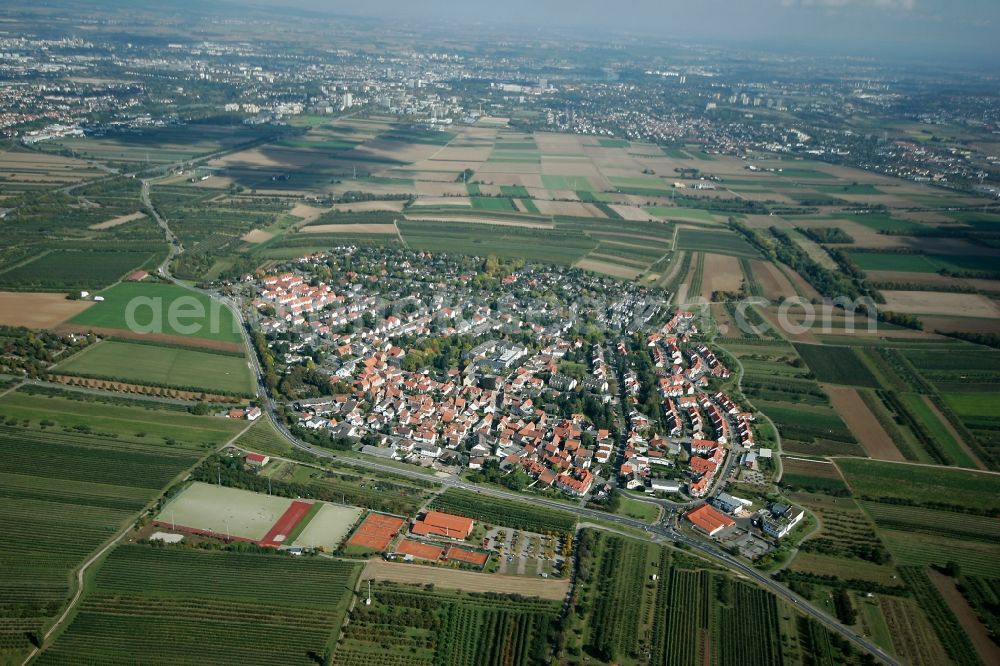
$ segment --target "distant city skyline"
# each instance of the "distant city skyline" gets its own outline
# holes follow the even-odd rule
[[[418,3],[401,0],[372,0],[363,4],[333,0],[277,0],[269,6],[293,6],[335,13],[414,20],[495,23],[537,23],[540,30],[555,25],[596,33],[620,31],[767,47],[774,49],[845,55],[871,55],[912,59],[939,58],[979,67],[1000,63],[1000,52],[995,43],[995,33],[1000,27],[1000,3],[995,0],[755,0],[712,0],[696,3],[667,0],[633,0],[611,3],[601,0],[508,0],[504,2],[424,0]]]

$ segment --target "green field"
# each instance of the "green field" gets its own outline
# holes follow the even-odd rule
[[[431,506],[441,511],[464,516],[495,525],[510,527],[535,532],[572,532],[577,521],[573,514],[549,509],[532,508],[529,504],[490,497],[487,502],[479,493],[455,489],[449,489],[432,501]]]
[[[819,382],[874,388],[879,388],[878,380],[864,364],[859,355],[853,348],[821,345],[815,345],[796,343],[795,348],[799,355],[813,373]]]
[[[595,189],[586,177],[580,176],[543,175],[542,180],[544,187],[551,190],[573,190],[594,191]]]
[[[116,664],[136,663],[177,664],[203,663],[244,665],[253,663],[314,664],[332,650],[349,604],[361,564],[320,559],[127,545],[117,548],[102,565],[71,625],[35,663],[42,664],[87,663]]]
[[[612,663],[626,666],[653,664],[753,664],[808,663],[814,654],[824,654],[830,664],[856,663],[856,654],[839,654],[828,646],[829,635],[818,626],[800,617],[765,590],[739,580],[701,560],[650,543],[586,529],[579,534],[579,575],[566,620],[566,647],[557,662],[561,664]]]
[[[155,256],[150,252],[122,251],[115,250],[99,251],[52,250],[42,254],[35,259],[0,273],[0,289],[50,291],[98,290],[116,282],[130,272],[147,264]]]
[[[341,666],[524,666],[549,663],[550,639],[554,634],[561,605],[557,602],[512,595],[494,594],[474,594],[434,589],[432,585],[421,587],[379,582],[372,586],[372,605],[356,604],[330,664]]]
[[[852,260],[863,270],[910,272],[937,272],[943,270],[958,272],[966,271],[983,272],[996,272],[996,257],[992,256],[896,253],[886,252],[856,252],[847,252]]]
[[[978,510],[1000,515],[1000,475],[951,468],[919,466],[870,460],[838,459],[836,463],[844,474],[855,496],[874,499],[885,498],[908,501],[916,504],[967,507],[974,507]]]
[[[481,256],[492,254],[505,257],[522,258],[531,261],[570,265],[595,248],[597,243],[583,234],[571,231],[551,230],[472,223],[409,221],[399,222],[399,228],[408,245],[414,249],[436,252],[460,253]]]
[[[186,389],[217,391],[238,394],[254,394],[254,382],[245,357],[231,354],[221,354],[184,348],[135,343],[112,340],[94,344],[56,368],[54,372]]]
[[[0,559],[4,571],[0,578],[0,662],[29,649],[29,637],[37,638],[63,605],[70,591],[70,572],[82,563],[88,554],[134,520],[138,512],[184,470],[194,465],[203,453],[187,443],[169,446],[151,436],[146,443],[126,442],[105,434],[90,434],[51,426],[44,428],[0,425],[0,454],[4,461],[0,474],[0,529],[5,537],[0,542]],[[142,418],[142,410],[132,410],[136,418]],[[5,407],[0,407],[0,413],[10,413]]]
[[[473,208],[490,211],[501,211],[514,212],[517,210],[510,198],[504,197],[489,197],[475,196],[470,198]]]
[[[756,250],[752,247],[741,237],[730,231],[723,229],[706,230],[681,227],[678,232],[677,249],[708,252],[712,253],[755,258],[759,256]]]
[[[37,394],[23,389],[0,398],[0,418],[20,422],[28,421],[35,427],[43,421],[51,422],[51,427],[111,437],[117,440],[144,443],[164,442],[173,445],[197,446],[206,449],[216,447],[227,441],[247,425],[245,421],[213,417],[194,416],[185,411],[132,406],[96,401],[83,394],[69,392],[54,394]]]
[[[124,330],[129,330],[128,319],[131,310],[132,321],[143,329],[168,335],[189,336],[211,340],[238,343],[242,341],[238,326],[231,311],[207,296],[174,285],[155,283],[121,283],[100,293],[105,302],[97,303],[70,320],[69,324]]]
[[[644,207],[645,211],[655,216],[663,218],[681,220],[691,220],[709,223],[714,223],[715,220],[712,214],[706,210],[694,208],[659,206]]]

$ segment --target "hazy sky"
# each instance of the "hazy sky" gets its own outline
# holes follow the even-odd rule
[[[1000,63],[1000,0],[524,0],[315,0],[273,0],[272,5],[290,4],[347,14],[393,16],[408,20],[444,18],[455,21],[488,23],[498,21],[570,26],[599,30],[629,31],[725,42],[769,44],[778,49],[796,47],[827,52],[899,55],[907,57],[945,57],[962,60],[970,64]]]

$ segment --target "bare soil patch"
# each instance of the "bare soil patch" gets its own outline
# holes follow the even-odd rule
[[[719,291],[738,292],[742,281],[742,272],[737,258],[732,256],[716,254],[706,254],[703,271],[702,294],[706,299],[710,299],[713,293]]]
[[[904,457],[855,389],[848,387],[823,385],[824,390],[830,398],[832,405],[854,434],[869,456],[880,460],[905,461]]]
[[[777,300],[784,296],[794,296],[795,290],[791,283],[785,276],[774,264],[760,260],[751,260],[750,265],[753,274],[761,285],[764,297],[771,300]]]
[[[274,235],[262,230],[256,229],[244,234],[240,239],[248,243],[257,244],[262,243],[267,241],[274,237]]]
[[[884,308],[889,311],[912,314],[933,314],[963,317],[976,317],[987,318],[1000,316],[1000,307],[987,297],[977,294],[916,291],[900,291],[886,290],[881,292],[886,300]]]
[[[563,600],[569,591],[569,580],[554,578],[545,579],[473,572],[438,567],[374,560],[368,560],[362,574],[362,579],[422,585],[428,583],[445,588],[477,593],[493,592],[507,594],[520,594],[526,596],[555,600]]]
[[[656,219],[640,207],[618,204],[613,204],[609,206],[626,220],[633,221],[650,221]]]
[[[642,273],[642,269],[607,262],[594,259],[583,258],[574,265],[579,268],[625,279],[633,279]]]
[[[400,200],[398,201],[370,201],[347,203],[335,204],[332,208],[337,211],[348,212],[398,212],[402,211],[405,205],[405,201]]]
[[[130,222],[145,218],[145,214],[141,212],[136,212],[130,214],[116,217],[97,224],[91,225],[88,228],[92,230],[102,230],[115,227]]]
[[[536,201],[536,206],[541,214],[548,215],[560,215],[580,217],[594,217],[593,213],[584,203],[577,201]]]
[[[933,569],[928,569],[928,575],[969,638],[984,664],[1000,664],[1000,647],[990,639],[986,628],[979,619],[973,609],[957,588],[953,579]]]
[[[923,322],[925,330],[932,331],[984,333],[995,333],[1000,332],[1000,319],[994,318],[937,317],[927,316],[921,316],[919,320]]]
[[[0,325],[13,326],[22,326],[35,329],[52,328],[73,317],[93,305],[93,301],[68,300],[65,294],[32,292],[0,292]]]

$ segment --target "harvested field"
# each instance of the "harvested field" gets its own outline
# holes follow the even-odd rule
[[[272,239],[275,235],[260,229],[256,229],[244,234],[241,238],[242,241],[254,244],[262,243]]]
[[[1000,332],[1000,320],[994,318],[938,317],[924,315],[920,317],[925,329],[930,331],[988,333],[995,333]]]
[[[302,222],[299,224],[306,225],[316,220],[323,214],[330,211],[328,209],[315,207],[300,203],[298,203],[289,211],[291,215],[301,218]]]
[[[656,219],[641,207],[618,204],[613,204],[609,206],[626,220],[631,221],[650,221]]]
[[[705,257],[705,264],[703,270],[703,279],[701,293],[706,299],[710,299],[713,293],[718,291],[737,292],[742,284],[742,273],[737,258],[733,256],[708,253]]]
[[[300,229],[300,233],[311,234],[396,234],[396,228],[394,224],[384,224],[376,223],[374,224],[340,224],[318,225],[308,226]]]
[[[146,217],[145,213],[139,212],[133,213],[112,218],[103,222],[91,225],[88,228],[92,230],[102,230],[111,228],[144,218]]]
[[[348,212],[398,212],[402,211],[406,203],[404,200],[395,200],[391,201],[365,201],[335,204],[332,208],[337,211]]]
[[[64,294],[54,293],[19,292],[0,292],[0,325],[11,326],[21,326],[38,329],[55,327],[92,306],[93,301],[68,300]]]
[[[984,664],[1000,664],[1000,647],[991,638],[986,628],[979,619],[975,611],[958,589],[953,579],[929,567],[927,571],[928,576],[971,641],[974,648]]]
[[[570,587],[570,580],[553,578],[543,579],[519,576],[480,573],[420,565],[371,560],[366,563],[361,579],[371,578],[377,581],[386,581],[416,585],[431,584],[439,587],[475,593],[493,592],[503,594],[520,594],[524,596],[555,600],[565,599]]]
[[[611,263],[594,259],[584,258],[576,263],[575,267],[582,269],[629,280],[633,279],[642,273],[642,269],[634,268],[619,264]]]
[[[540,213],[544,215],[556,215],[578,217],[594,217],[593,213],[584,203],[576,201],[547,201],[541,200],[535,202]]]
[[[823,389],[830,398],[831,404],[848,426],[868,455],[879,460],[904,461],[905,459],[893,441],[861,398],[856,389],[842,386],[823,385]]]
[[[774,301],[783,297],[795,295],[795,290],[788,278],[772,263],[752,258],[750,265],[753,274],[761,285],[764,297]]]
[[[978,294],[970,294],[918,291],[898,291],[886,290],[881,292],[885,298],[884,310],[910,314],[933,314],[949,316],[986,318],[1000,317],[1000,306],[988,298]]]

